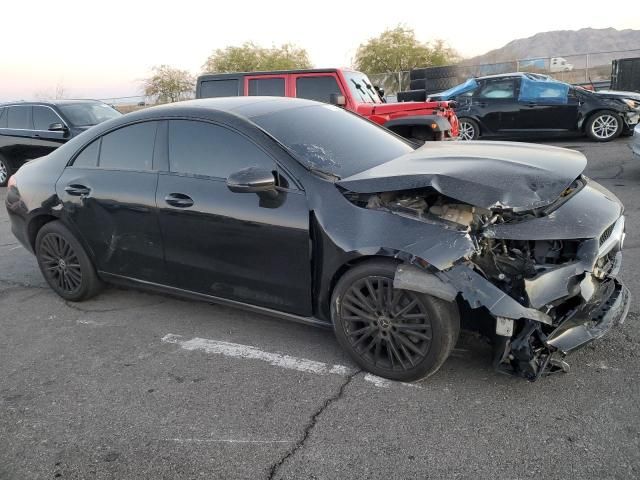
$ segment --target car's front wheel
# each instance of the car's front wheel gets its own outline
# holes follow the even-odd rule
[[[623,127],[621,118],[615,112],[609,111],[602,111],[592,116],[588,121],[586,127],[586,133],[593,141],[604,142],[611,141],[619,136]]]
[[[46,281],[57,294],[66,300],[75,301],[80,301],[88,299],[96,295],[101,289],[102,285],[97,275],[94,267],[83,247],[69,230],[60,221],[52,221],[44,225],[38,232],[35,243],[35,251],[39,267]]]
[[[11,174],[11,169],[9,164],[4,157],[0,156],[0,187],[6,186],[9,178]]]
[[[463,118],[459,120],[459,132],[458,139],[463,141],[476,140],[479,138],[480,131],[478,123],[471,119]]]
[[[334,289],[331,310],[335,333],[339,342],[362,368],[376,375],[399,381],[415,381],[435,373],[448,357],[458,338],[460,323],[457,305],[425,294],[393,288],[393,281],[397,264],[391,261],[377,260],[358,265],[344,274]]]

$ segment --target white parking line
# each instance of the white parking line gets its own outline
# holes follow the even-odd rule
[[[182,335],[168,334],[162,338],[162,342],[175,344],[188,351],[201,351],[212,354],[219,354],[230,357],[257,360],[263,361],[272,365],[287,369],[322,375],[332,374],[345,376],[355,373],[354,369],[343,365],[335,364],[329,364],[308,359],[300,358],[284,354],[267,352],[252,346],[196,337],[190,340],[183,340]],[[388,388],[395,384],[400,384],[414,387],[418,385],[395,382],[370,374],[365,374],[364,380],[380,388]]]

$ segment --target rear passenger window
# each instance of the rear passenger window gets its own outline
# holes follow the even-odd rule
[[[301,77],[296,79],[296,97],[301,98],[308,99],[322,102],[329,103],[331,94],[342,94],[336,80],[333,76],[319,76],[317,77]]]
[[[203,122],[183,120],[169,121],[169,156],[170,170],[174,172],[222,178],[227,178],[230,174],[242,169],[255,166],[271,170],[276,168],[271,158],[248,139],[237,133],[224,127]]]
[[[512,79],[505,80],[489,81],[481,88],[478,94],[479,98],[495,99],[506,98],[514,98],[514,80]]]
[[[0,111],[0,128],[7,128],[7,108],[1,108]]]
[[[238,79],[229,79],[225,80],[217,80],[203,81],[200,85],[200,97],[203,98],[238,96],[239,94],[239,83]]]
[[[98,162],[98,156],[100,144],[101,139],[99,138],[84,148],[74,161],[73,166],[78,167],[96,167]]]
[[[264,78],[262,79],[249,79],[249,88],[248,95],[253,96],[285,96],[285,78]]]
[[[8,108],[8,117],[7,121],[9,129],[31,129],[31,126],[29,124],[29,110],[32,108],[29,106],[13,106]]]
[[[51,108],[42,106],[33,106],[33,121],[35,130],[48,130],[50,125],[54,123],[63,123],[61,119]]]
[[[153,155],[157,126],[157,122],[145,122],[124,127],[103,136],[100,152],[99,167],[107,169],[136,170],[152,170]]]

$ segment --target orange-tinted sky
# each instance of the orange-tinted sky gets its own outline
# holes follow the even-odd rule
[[[292,42],[307,49],[316,67],[349,66],[358,44],[399,23],[413,27],[421,40],[443,39],[465,56],[480,54],[503,45],[509,41],[543,31],[589,27],[640,28],[640,11],[637,0],[620,0],[607,4],[600,2],[547,0],[513,1],[494,0],[445,2],[406,0],[398,2],[367,2],[350,0],[313,2],[303,1],[262,1],[226,2],[181,0],[171,2],[123,0],[96,1],[6,0],[2,3],[2,44],[0,48],[0,100],[28,99],[53,93],[58,85],[63,85],[68,96],[102,98],[140,94],[140,79],[145,77],[153,65],[168,64],[185,69],[197,74],[207,57],[214,49],[251,40],[264,46]]]

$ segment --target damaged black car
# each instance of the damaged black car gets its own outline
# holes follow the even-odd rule
[[[523,143],[436,142],[419,148],[368,121],[336,107],[305,100],[268,97],[241,97],[190,101],[142,110],[94,127],[47,156],[24,165],[10,180],[6,203],[15,237],[36,256],[43,275],[53,290],[68,301],[82,301],[97,294],[105,282],[137,286],[208,301],[217,302],[312,325],[332,327],[341,345],[363,369],[394,380],[413,381],[434,374],[453,350],[461,327],[480,331],[493,341],[495,369],[533,380],[547,373],[568,369],[563,357],[624,322],[629,306],[629,290],[617,279],[625,233],[623,206],[614,195],[582,174],[587,162],[581,152]]]

